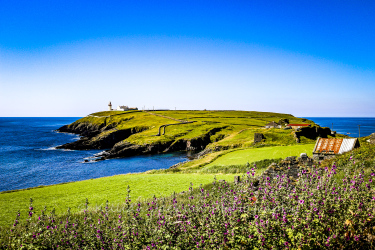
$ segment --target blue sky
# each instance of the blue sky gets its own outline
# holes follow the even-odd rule
[[[298,116],[375,116],[375,47],[375,1],[147,1],[0,1],[0,116],[83,116],[96,111],[105,110],[110,100],[114,106],[123,105],[151,108],[186,109],[227,109],[268,111],[288,113]]]

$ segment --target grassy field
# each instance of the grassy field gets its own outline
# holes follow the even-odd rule
[[[241,165],[245,164],[266,159],[271,159],[284,158],[290,156],[298,156],[302,153],[306,153],[311,156],[315,144],[306,144],[304,145],[280,146],[271,147],[253,148],[238,150],[225,154],[219,157],[215,160],[206,166],[207,167],[220,166],[235,165]]]
[[[9,225],[13,221],[19,209],[23,218],[25,218],[28,210],[30,197],[32,198],[35,209],[38,213],[45,205],[49,211],[54,207],[58,214],[65,213],[70,206],[72,212],[76,212],[84,209],[85,199],[88,198],[91,208],[103,206],[108,199],[111,205],[124,203],[127,192],[127,187],[129,184],[131,191],[131,198],[133,202],[139,198],[144,199],[150,198],[156,195],[157,197],[170,195],[174,192],[180,192],[188,189],[191,182],[196,186],[213,182],[214,178],[214,174],[160,174],[156,175],[138,174],[127,174],[88,180],[25,190],[10,192],[4,192],[0,193],[0,226]],[[233,181],[235,175],[217,175],[217,179],[223,179]]]

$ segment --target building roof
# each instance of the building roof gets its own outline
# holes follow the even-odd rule
[[[268,126],[278,126],[279,124],[273,121],[267,124],[265,125]]]
[[[327,153],[340,154],[351,151],[352,150],[356,147],[360,145],[357,138],[344,139],[328,138],[318,138],[316,144],[314,148],[313,153]]]
[[[289,124],[286,126],[302,126],[300,127],[306,126],[310,126],[310,124]]]

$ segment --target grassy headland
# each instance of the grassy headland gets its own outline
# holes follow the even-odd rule
[[[204,149],[209,153],[232,149],[266,146],[280,146],[310,144],[315,142],[315,138],[319,133],[312,137],[306,137],[297,133],[293,130],[275,129],[265,129],[264,125],[272,121],[280,122],[283,127],[286,123],[307,123],[317,127],[313,122],[302,118],[298,118],[288,114],[284,114],[265,112],[241,111],[130,111],[126,112],[120,111],[113,111],[94,113],[60,129],[60,131],[78,133],[84,137],[79,141],[64,145],[60,148],[77,149],[91,149],[95,148],[108,149],[102,159],[131,156],[139,154],[151,154],[184,150],[193,151],[200,151]],[[254,133],[263,133],[264,139],[260,142],[254,143]],[[298,136],[299,143],[295,140]]]

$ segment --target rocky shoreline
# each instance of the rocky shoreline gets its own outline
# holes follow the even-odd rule
[[[134,134],[148,129],[147,127],[141,128],[136,128],[117,130],[114,125],[108,126],[104,124],[100,125],[94,125],[90,123],[78,123],[76,122],[69,125],[65,125],[55,131],[60,132],[64,132],[77,134],[82,137],[79,140],[56,147],[58,149],[82,150],[101,149],[105,150],[96,161],[115,158],[129,157],[131,156],[153,154],[183,151],[199,151],[204,150],[209,143],[211,143],[210,137],[221,130],[223,128],[214,128],[208,131],[204,136],[187,140],[175,140],[163,143],[158,143],[139,145],[126,142],[125,139]],[[207,153],[206,151],[203,151],[190,157],[191,158],[197,158]]]

